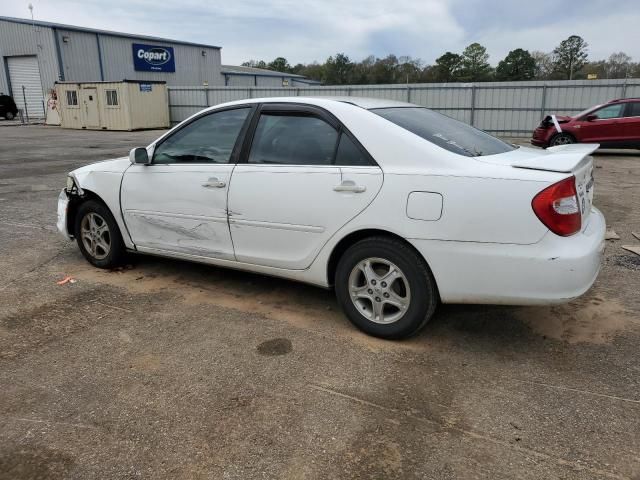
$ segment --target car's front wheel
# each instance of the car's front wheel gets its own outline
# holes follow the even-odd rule
[[[571,135],[566,133],[558,133],[552,138],[550,142],[550,146],[555,146],[571,144],[576,142],[575,138]]]
[[[112,268],[122,263],[125,253],[125,247],[117,223],[108,208],[100,202],[95,200],[88,200],[79,206],[75,220],[75,235],[79,247],[84,257],[93,265],[100,268]]]
[[[372,237],[360,241],[350,247],[341,257],[336,270],[335,283],[336,295],[343,310],[352,323],[366,333],[382,338],[393,339],[405,338],[415,334],[424,326],[433,315],[439,299],[436,284],[430,269],[420,255],[402,241],[386,237]]]
[[[14,118],[14,114],[11,112],[9,111],[5,113],[5,119],[9,120],[13,120]]]

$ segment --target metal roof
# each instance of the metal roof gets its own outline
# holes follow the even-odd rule
[[[150,36],[125,33],[98,29],[70,25],[43,21],[20,18],[0,16],[0,21],[4,21],[29,25],[33,25],[72,31],[94,33],[111,36],[128,38],[160,42],[164,42],[183,45],[219,49],[222,47],[212,45],[190,42]]]
[[[265,76],[287,77],[292,78],[307,78],[303,76],[296,74],[281,72],[270,70],[252,67],[243,66],[221,65],[223,74],[227,73],[228,74],[252,75]]]

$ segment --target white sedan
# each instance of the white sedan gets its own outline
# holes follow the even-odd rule
[[[345,314],[359,328],[375,336],[400,339],[416,333],[431,318],[439,302],[528,305],[566,302],[587,292],[598,274],[604,245],[605,219],[593,205],[593,162],[589,155],[598,145],[568,145],[541,150],[515,146],[455,120],[416,105],[379,99],[294,97],[243,100],[219,105],[202,111],[176,126],[146,148],[134,148],[128,157],[93,164],[71,171],[58,202],[58,228],[67,239],[75,238],[84,257],[98,268],[112,268],[129,252],[160,255],[288,278],[334,289]]]

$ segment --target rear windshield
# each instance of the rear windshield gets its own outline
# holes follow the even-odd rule
[[[504,153],[515,149],[516,147],[464,123],[428,109],[419,107],[396,107],[390,108],[371,109],[371,111],[440,147],[457,154],[474,157]]]

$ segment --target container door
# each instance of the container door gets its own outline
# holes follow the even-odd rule
[[[97,96],[97,88],[88,88],[86,87],[81,89],[82,104],[82,108],[84,108],[84,116],[85,120],[83,126],[87,128],[99,128],[100,125]]]

